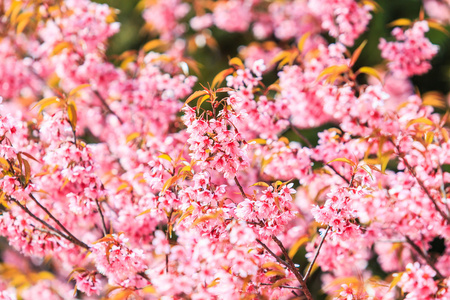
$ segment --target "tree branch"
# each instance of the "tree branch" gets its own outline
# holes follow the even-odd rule
[[[285,261],[280,257],[273,252],[268,246],[264,244],[261,240],[257,239],[256,240],[262,247],[280,263],[287,267],[296,277],[300,284],[302,288],[301,289],[305,296],[308,300],[313,300],[312,296],[307,286],[300,273],[293,263],[290,259],[286,250],[280,241],[274,236],[272,236],[272,238],[278,245],[282,251],[288,262]]]
[[[346,182],[350,185],[350,181],[337,171],[334,167],[330,165],[325,165],[334,171],[334,173],[335,173],[340,177]]]
[[[305,136],[299,132],[295,126],[290,122],[290,127],[293,132],[304,142],[306,143],[306,144],[309,148],[313,148],[313,146]]]
[[[39,202],[31,193],[29,195],[32,200],[43,210],[44,210],[51,219],[67,234],[67,237],[70,241],[79,246],[86,249],[89,249],[89,246],[84,243],[77,238],[61,224],[61,222],[53,216],[47,208],[46,208],[41,204]]]
[[[93,89],[92,90],[93,92],[101,102],[102,104],[108,112],[109,113],[113,115],[118,119],[121,124],[123,124],[123,120],[111,109],[106,101],[97,90]]]
[[[313,266],[320,252],[321,248],[328,233],[331,227],[328,225],[322,238],[316,251],[312,261],[311,262],[304,277],[302,278],[306,281],[308,278],[311,272]]]
[[[435,271],[439,278],[444,278],[444,277],[437,268],[431,260],[431,258],[422,251],[419,246],[416,245],[409,237],[410,236],[405,236],[406,242],[422,257],[431,268]]]
[[[236,175],[234,178],[234,180],[240,191],[242,196],[243,196],[245,200],[247,197],[243,188],[239,181],[238,180]]]
[[[433,204],[435,208],[442,217],[448,222],[450,222],[450,218],[444,213],[438,205],[435,199],[434,199],[429,191],[424,184],[417,176],[414,169],[412,167],[407,161],[404,156],[400,155],[400,150],[398,146],[396,146],[397,149],[399,153],[399,156],[411,174],[416,180],[419,185],[426,194]]]
[[[277,286],[281,288],[294,289],[302,290],[302,288],[300,287],[291,286],[281,285],[282,286]],[[272,286],[274,284],[264,283],[259,283],[262,285],[268,286]]]
[[[96,204],[100,215],[101,217],[102,224],[104,235],[105,237],[108,233],[106,232],[108,232],[106,226],[103,213],[102,212],[102,208],[101,210],[100,204],[98,200],[99,199],[95,199]]]
[[[69,237],[64,234],[60,231],[55,228],[51,225],[46,222],[35,215],[25,206],[20,203],[17,199],[10,197],[8,197],[9,199],[10,200],[17,204],[21,209],[34,219],[43,225],[48,228],[52,231],[54,231],[55,235],[62,237],[70,241]]]

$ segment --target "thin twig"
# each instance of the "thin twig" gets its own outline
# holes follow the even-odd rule
[[[446,208],[447,215],[449,215],[450,217],[450,208],[448,202],[447,195],[445,190],[444,175],[442,167],[440,163],[439,163],[438,167],[441,174],[441,184],[440,188],[444,199],[443,202],[445,204]]]
[[[320,252],[321,248],[328,233],[331,227],[328,225],[322,238],[316,251],[312,261],[311,262],[304,277],[302,278],[306,281],[308,278],[311,272],[313,266]]]
[[[110,114],[113,114],[118,119],[121,124],[123,124],[123,122],[121,118],[111,109],[106,101],[97,90],[93,89],[92,90],[93,92],[101,102],[102,104]]]
[[[334,171],[334,173],[335,173],[345,181],[349,184],[350,184],[350,181],[337,171],[333,166],[329,165],[327,165],[328,167]]]
[[[34,229],[43,233],[50,234],[56,236],[60,238],[65,238],[65,237],[58,233],[53,231],[42,228],[37,227],[32,224],[31,225]]]
[[[77,141],[76,132],[73,128],[72,130],[73,136],[73,140],[75,147],[77,145]],[[71,122],[69,122],[71,125],[72,126]]]
[[[166,234],[166,239],[169,244],[170,242],[170,236],[171,224],[171,220],[173,212],[173,210],[171,210],[169,215],[168,216],[168,222]],[[168,273],[169,273],[169,254],[166,254],[165,257],[165,272]]]
[[[294,263],[290,257],[286,249],[280,240],[274,235],[272,235],[272,240],[278,245],[282,252],[287,262],[291,267],[290,269],[294,274],[299,282],[302,288],[302,290],[307,299],[312,299],[312,296],[307,286],[306,282],[303,278],[301,273],[300,272],[296,267]]]
[[[326,237],[329,232],[331,228],[331,226],[329,225],[327,225],[325,232],[323,235],[318,247],[316,250],[315,254],[312,261],[311,262],[305,275],[303,278],[306,281],[308,278],[311,272],[312,268],[314,264],[317,259]],[[347,181],[349,187],[351,187],[353,183],[354,177],[355,177],[354,174],[353,174],[349,182],[346,178],[345,180]],[[340,211],[339,209],[337,213],[341,212]],[[338,174],[340,173],[335,172]]]
[[[108,233],[106,232],[108,232],[106,226],[103,213],[102,214],[102,209],[101,209],[98,199],[95,199],[96,204],[100,215],[101,217],[102,224],[104,235],[105,237]]]
[[[309,148],[313,148],[313,146],[306,137],[299,132],[292,123],[290,123],[290,127],[293,132],[303,141],[304,141]]]
[[[9,200],[13,201],[15,203],[24,211],[30,216],[37,221],[57,234],[54,234],[62,237],[70,241],[69,237],[64,234],[60,231],[55,228],[54,227],[38,217],[30,211],[27,207],[23,205],[17,200],[11,197],[9,197]]]
[[[427,263],[436,273],[440,278],[444,278],[444,277],[436,267],[429,256],[424,253],[409,237],[410,236],[405,236],[406,242],[423,258]]]
[[[288,268],[296,277],[300,284],[302,288],[301,289],[305,296],[308,300],[313,300],[312,296],[306,284],[297,268],[293,265],[292,266],[287,262],[277,255],[266,245],[261,241],[258,239],[255,240],[279,262]],[[279,240],[275,237],[274,241],[280,246],[281,243],[281,248],[284,255],[290,260],[290,259],[286,251],[286,255],[284,253],[286,250]],[[273,240],[274,236],[272,236]],[[277,243],[280,242],[280,244]]]
[[[300,287],[291,286],[281,285],[282,286],[277,286],[281,288],[294,289],[302,290],[302,288]],[[265,283],[261,283],[261,285],[270,286],[274,285],[273,284]]]
[[[46,208],[41,204],[39,202],[31,193],[29,195],[32,200],[43,210],[44,210],[53,221],[66,233],[70,241],[71,241],[75,244],[86,249],[89,249],[89,246],[84,243],[77,238],[68,230],[62,225],[60,221],[53,216],[47,208]]]
[[[234,180],[240,191],[242,196],[243,196],[245,200],[247,197],[243,188],[239,181],[238,180],[236,175],[234,178]]]
[[[404,156],[400,155],[400,150],[398,146],[396,146],[398,151],[399,151],[399,156],[411,174],[416,180],[419,185],[426,194],[428,197],[432,202],[435,208],[444,219],[445,221],[446,219],[448,223],[450,220],[449,216],[444,213],[438,205],[436,201],[432,196],[428,189],[426,188],[424,184],[417,176],[414,169],[412,167],[407,161]]]
[[[289,264],[282,259],[272,251],[271,252],[270,248],[261,241],[258,239],[256,239],[256,243],[257,242],[267,251],[280,263],[287,267],[289,270],[290,268]]]

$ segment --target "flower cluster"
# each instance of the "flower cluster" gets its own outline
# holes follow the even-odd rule
[[[247,154],[247,144],[230,120],[234,118],[239,118],[239,116],[232,116],[232,112],[229,112],[225,109],[218,114],[217,119],[212,118],[208,120],[204,117],[197,118],[196,111],[187,105],[184,109],[185,115],[183,118],[185,124],[188,126],[187,131],[190,135],[188,142],[190,146],[191,156],[203,170],[212,169],[224,174],[226,178],[233,178],[239,170],[242,170],[249,166]]]
[[[269,237],[282,231],[287,223],[296,216],[295,208],[292,203],[292,194],[295,194],[295,190],[292,188],[293,184],[291,183],[286,185],[275,188],[271,186],[262,191],[259,195],[251,198],[248,198],[238,204],[234,212],[237,218],[245,221],[249,224],[254,224],[256,227],[256,232],[263,238]]]
[[[92,255],[94,259],[97,270],[102,274],[108,276],[110,283],[120,283],[132,277],[137,276],[136,274],[146,270],[145,259],[142,251],[130,249],[125,243],[129,240],[122,234],[118,235],[114,234],[113,235],[104,237],[91,247]],[[95,277],[90,281],[94,282]]]
[[[388,42],[384,39],[380,39],[379,49],[381,50],[381,56],[389,61],[388,66],[391,71],[400,75],[407,76],[420,75],[428,72],[431,68],[430,60],[437,54],[439,47],[431,43],[429,39],[424,34],[429,31],[429,27],[427,21],[415,22],[413,26],[405,31],[398,27],[394,28],[392,34],[397,41],[393,42]]]

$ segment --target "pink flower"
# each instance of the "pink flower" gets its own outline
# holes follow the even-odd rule
[[[439,48],[431,43],[428,38],[425,37],[425,34],[429,29],[427,21],[421,21],[419,22],[415,22],[412,28],[408,29],[403,32],[400,28],[395,28],[392,33],[398,41],[394,42],[388,42],[382,38],[380,41],[379,47],[382,52],[381,56],[390,61],[388,67],[394,72],[400,75],[410,76],[423,74],[429,71],[431,67],[430,61],[437,53]]]
[[[83,273],[76,272],[74,276],[74,278],[76,281],[76,289],[84,293],[88,296],[90,296],[94,294],[96,295],[100,295],[102,287],[101,281],[100,280],[96,278],[96,272],[81,272]]]

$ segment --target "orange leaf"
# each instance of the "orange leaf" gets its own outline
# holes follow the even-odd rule
[[[82,89],[89,87],[90,87],[90,84],[82,84],[73,89],[69,92],[69,97],[74,95]]]
[[[400,18],[388,24],[387,26],[391,27],[398,26],[410,26],[412,23],[412,21],[408,19],[404,18]]]
[[[60,42],[53,48],[53,52],[52,50],[51,56],[56,55],[62,51],[63,49],[67,48],[71,48],[72,46],[72,44],[68,42]]]
[[[172,162],[172,158],[167,154],[162,154],[157,157],[165,160],[166,160],[170,162]]]
[[[305,32],[307,33],[303,34],[299,41],[297,46],[300,52],[303,52],[304,45],[307,39],[310,37],[311,33],[312,32]]]
[[[272,285],[273,288],[276,288],[281,286],[292,282],[293,280],[289,278],[285,278],[278,280],[274,283]]]
[[[306,234],[305,236],[300,237],[297,241],[290,249],[288,254],[290,258],[293,258],[298,251],[301,246],[308,242],[309,238]]]
[[[356,165],[355,162],[352,161],[346,158],[337,158],[335,159],[334,159],[327,163],[328,164],[332,163],[333,162],[340,161],[338,162],[343,162],[349,164],[354,167]]]
[[[229,64],[231,66],[238,66],[240,68],[244,68],[244,65],[241,59],[237,57],[233,57],[235,58],[230,59]]]
[[[428,26],[431,28],[438,30],[442,32],[448,36],[450,36],[450,34],[448,30],[440,24],[439,23],[434,21],[428,20]]]
[[[258,182],[253,184],[249,187],[255,186],[258,186],[269,187],[270,185],[264,182]]]
[[[317,78],[317,80],[319,80],[323,77],[332,75],[335,76],[347,71],[350,68],[346,65],[338,65],[336,66],[331,66],[326,68],[321,72]]]
[[[41,100],[31,108],[33,109],[38,106],[40,106],[40,109],[38,113],[40,113],[48,106],[57,103],[61,102],[60,101],[60,99],[58,97],[55,96],[51,97],[45,98]]]
[[[267,272],[266,271],[265,276],[269,277],[274,276],[281,276],[285,277],[286,275],[284,271],[272,270]]]
[[[69,121],[73,131],[77,130],[76,129],[77,121],[77,110],[76,105],[74,101],[70,101],[67,107],[68,117]]]
[[[444,109],[446,108],[446,104],[444,96],[440,93],[435,91],[431,91],[424,94],[422,98],[423,100],[423,105],[433,106],[434,107]]]
[[[158,39],[156,39],[148,42],[144,45],[142,49],[144,52],[148,52],[152,50],[166,46],[166,43]]]
[[[366,40],[361,43],[361,44],[354,52],[351,58],[350,63],[350,67],[354,65],[359,57],[363,49],[367,43],[367,40]]]
[[[191,96],[190,95],[184,104],[185,105],[186,105],[193,100],[201,96],[208,94],[209,92],[205,90],[201,90],[203,91],[198,91],[194,92]]]
[[[424,117],[420,118],[414,119],[407,123],[406,127],[410,127],[411,125],[421,123],[419,124],[424,124],[432,126],[435,124],[430,120]]]
[[[16,30],[17,35],[21,34],[25,28],[28,24],[30,20],[31,19],[24,19],[18,23]]]
[[[226,77],[234,72],[234,70],[233,68],[229,68],[220,72],[214,77],[211,88],[213,89],[217,86],[221,85],[221,84]]]
[[[357,74],[362,73],[370,75],[375,77],[380,81],[381,81],[381,77],[377,70],[371,67],[369,67],[365,66],[367,67],[362,67],[356,72]]]
[[[139,132],[135,132],[130,134],[129,134],[126,139],[126,143],[128,143],[133,140],[137,138],[141,135]]]
[[[23,159],[24,166],[25,172],[25,182],[27,185],[29,181],[31,176],[31,168],[29,162],[27,160]]]
[[[401,273],[396,273],[394,274],[394,278],[391,283],[389,289],[389,291],[398,284],[401,279],[401,278],[403,274],[403,272],[399,272]]]

